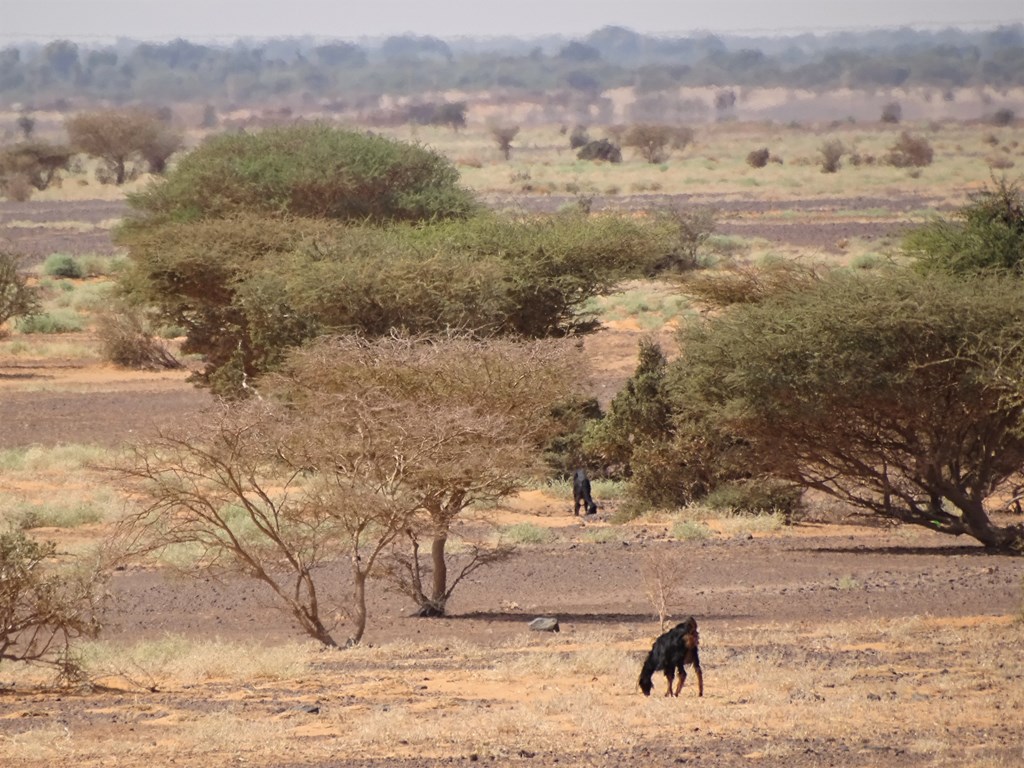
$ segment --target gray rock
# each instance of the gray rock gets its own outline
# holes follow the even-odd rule
[[[529,628],[534,631],[560,632],[560,627],[557,618],[549,617],[537,617],[529,623]]]

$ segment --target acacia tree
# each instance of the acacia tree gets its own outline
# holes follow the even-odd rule
[[[341,434],[350,431],[375,435],[383,457],[402,469],[394,481],[401,489],[399,494],[420,512],[404,529],[406,550],[398,549],[389,572],[426,616],[441,616],[456,585],[472,571],[505,553],[472,545],[469,556],[457,574],[450,578],[446,548],[459,519],[472,504],[490,504],[517,491],[533,470],[541,471],[540,448],[558,427],[552,406],[579,392],[585,366],[574,343],[552,340],[526,342],[507,339],[473,340],[467,337],[413,338],[392,336],[374,340],[343,336],[321,339],[293,352],[280,375],[266,384],[301,409],[322,412]],[[373,403],[372,409],[351,410],[343,406],[348,402]],[[421,561],[421,544],[429,540],[429,558]]]
[[[288,349],[322,333],[358,331],[368,336],[386,335],[396,328],[411,334],[438,333],[452,327],[483,334],[527,337],[564,336],[589,330],[595,323],[585,304],[629,276],[648,273],[654,259],[671,252],[676,239],[673,222],[661,219],[561,214],[522,221],[508,216],[489,215],[423,226],[346,225],[317,219],[281,219],[251,215],[148,226],[123,232],[120,241],[131,249],[131,266],[119,279],[133,299],[155,306],[164,322],[186,328],[185,353],[202,353],[207,367],[197,379],[221,395],[240,396],[242,382],[276,368]]]
[[[646,162],[653,164],[662,163],[667,159],[671,151],[670,147],[676,134],[676,129],[670,126],[655,124],[637,124],[630,127],[623,136],[622,141],[623,146],[634,148]]]
[[[93,637],[100,630],[106,570],[98,560],[93,563],[83,560],[72,567],[60,567],[56,562],[55,544],[35,542],[20,531],[0,532],[0,661],[9,660],[53,665],[67,679],[75,676],[78,671],[70,654],[71,643],[82,637]]]
[[[347,644],[359,643],[367,624],[366,582],[382,554],[407,526],[415,507],[400,493],[403,468],[398,457],[387,451],[387,435],[375,430],[351,430],[351,424],[373,422],[375,404],[355,399],[331,404],[331,411],[317,407],[293,409],[259,399],[224,405],[186,427],[165,431],[153,440],[135,446],[131,459],[118,469],[123,485],[142,501],[140,509],[121,522],[118,537],[126,554],[142,554],[177,544],[193,545],[199,553],[191,571],[221,570],[243,574],[266,584],[308,635],[330,648],[338,645],[326,620],[316,576],[323,565],[344,555],[350,563],[353,596],[340,611],[352,624]]]
[[[1024,289],[1018,280],[994,277],[965,279],[939,274],[924,277],[908,271],[875,276],[832,275],[811,289],[782,294],[759,303],[739,305],[705,323],[691,325],[684,331],[681,356],[672,365],[678,400],[745,445],[754,468],[836,497],[867,513],[923,526],[942,533],[971,535],[992,550],[1024,552],[1024,524],[1000,525],[993,519],[991,497],[1003,491],[1024,464],[1024,297]]]
[[[510,125],[492,125],[490,130],[495,141],[505,160],[509,161],[511,156],[512,144],[520,130],[520,126]]]
[[[148,160],[154,172],[160,172],[169,156],[182,145],[181,136],[172,130],[154,114],[142,109],[105,109],[80,113],[67,118],[65,125],[72,147],[77,151],[99,158],[105,165],[117,185],[124,184],[128,177],[130,164],[135,160]]]
[[[1024,191],[1019,182],[1011,182],[1004,178],[995,180],[994,184],[972,194],[968,203],[960,209],[952,219],[939,219],[912,231],[904,239],[903,252],[914,260],[914,268],[922,272],[946,272],[957,275],[966,276],[989,272],[999,272],[1024,277]]]

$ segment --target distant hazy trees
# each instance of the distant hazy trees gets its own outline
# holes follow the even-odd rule
[[[34,190],[44,190],[54,183],[59,183],[61,172],[68,170],[73,153],[70,147],[39,141],[24,141],[0,150],[0,191],[11,200],[28,200]]]
[[[627,129],[622,138],[623,146],[634,148],[641,157],[647,162],[653,164],[661,163],[667,160],[672,150],[680,150],[686,147],[693,139],[693,130],[684,126],[641,123],[632,126]]]
[[[55,40],[40,48],[0,49],[0,93],[6,100],[57,105],[70,99],[150,102],[155,94],[168,101],[252,103],[283,96],[333,98],[340,90],[358,97],[386,93],[411,95],[450,89],[463,91],[514,88],[552,92],[568,89],[585,98],[612,88],[634,85],[645,93],[727,82],[712,104],[719,118],[729,117],[739,88],[768,87],[893,89],[910,87],[953,88],[987,85],[1006,89],[1024,84],[1022,27],[1014,25],[993,30],[932,32],[908,30],[879,30],[845,36],[840,49],[825,38],[805,36],[775,50],[758,50],[755,40],[724,41],[712,36],[669,38],[642,35],[620,28],[602,29],[547,54],[528,41],[502,43],[501,47],[451,45],[432,36],[394,35],[378,44],[272,40],[228,46],[204,45],[182,40],[125,47],[92,47],[67,40]]]

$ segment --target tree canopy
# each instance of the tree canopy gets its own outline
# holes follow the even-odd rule
[[[230,218],[131,226],[118,239],[130,249],[131,266],[121,283],[137,300],[155,305],[166,321],[187,329],[186,352],[203,354],[207,365],[202,380],[223,394],[239,394],[242,381],[277,367],[285,350],[321,333],[353,331],[377,337],[397,328],[414,335],[458,329],[482,336],[508,335],[534,338],[572,334],[592,327],[585,303],[627,276],[647,273],[658,255],[671,251],[678,236],[669,220],[566,214],[520,220],[492,213],[435,224],[347,225],[325,220],[278,218],[247,214]]]
[[[961,208],[954,219],[940,219],[910,232],[905,238],[903,244],[905,253],[914,259],[915,267],[924,272],[942,271],[964,276],[988,272],[1002,272],[1024,277],[1024,193],[1019,184],[1003,178],[995,181],[993,185],[972,194],[967,205]]]
[[[670,366],[680,404],[704,414],[748,448],[753,468],[832,495],[868,513],[920,525],[945,533],[970,535],[992,549],[1019,551],[1024,543],[1024,524],[997,525],[992,519],[993,497],[1006,490],[1024,463],[1024,347],[1024,288],[1018,279],[983,277],[966,280],[942,274],[924,275],[896,270],[878,277],[836,273],[808,290],[783,294],[756,304],[740,305],[702,324],[692,324],[683,331],[683,354]]]
[[[350,644],[362,639],[370,610],[365,585],[373,573],[388,573],[428,616],[440,614],[458,581],[502,552],[492,546],[465,538],[469,555],[449,577],[446,544],[457,534],[457,519],[470,504],[495,501],[515,491],[539,463],[540,445],[555,426],[551,404],[579,388],[581,363],[574,345],[564,341],[475,340],[459,337],[365,339],[348,335],[321,339],[291,353],[279,374],[260,381],[258,398],[221,404],[214,410],[140,444],[122,467],[121,478],[141,507],[121,524],[120,539],[129,551],[143,552],[176,544],[192,544],[198,556],[191,570],[223,569],[243,573],[264,583],[311,637],[328,646],[337,645],[329,617],[337,611],[348,619]],[[351,599],[338,598],[338,584],[325,583],[323,565],[343,559],[349,563]],[[419,544],[430,541],[430,562],[421,562]]]
[[[187,221],[224,217],[245,212],[267,215],[334,219],[342,221],[428,221],[468,215],[476,206],[470,193],[458,185],[458,172],[444,157],[426,148],[374,135],[313,123],[264,130],[258,133],[217,133],[181,159],[164,180],[128,197],[136,221],[130,227],[162,220]]]

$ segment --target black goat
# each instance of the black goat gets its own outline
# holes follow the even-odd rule
[[[591,494],[591,482],[585,470],[578,469],[574,472],[573,481],[574,511],[574,516],[579,514],[581,503],[585,506],[585,514],[589,515],[597,513],[597,505],[593,500]]]
[[[698,653],[699,637],[696,620],[691,617],[657,638],[643,665],[639,680],[639,685],[645,696],[649,696],[653,688],[652,675],[659,670],[664,672],[668,685],[667,696],[678,696],[687,677],[684,666],[691,665],[697,677],[699,696],[703,696],[703,676]],[[673,681],[677,671],[679,676],[678,683],[673,692]]]

